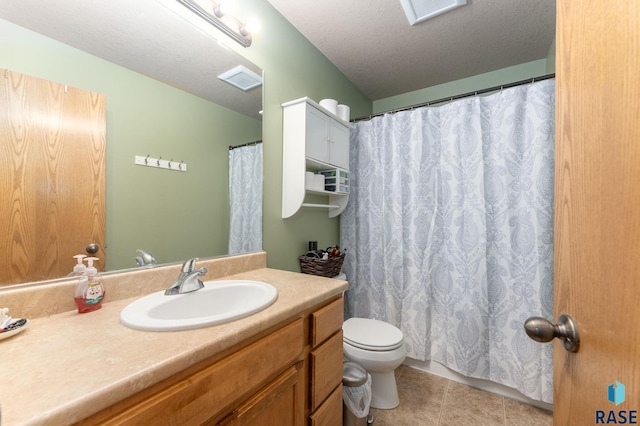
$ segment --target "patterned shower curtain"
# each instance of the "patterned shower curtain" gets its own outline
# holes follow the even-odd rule
[[[262,211],[263,189],[263,155],[262,142],[254,145],[244,146],[229,150],[229,183],[230,205],[230,217],[229,254],[245,253],[262,250]]]
[[[553,233],[555,80],[546,80],[505,90],[489,96],[462,99],[440,107],[428,107],[386,115],[354,124],[351,139],[351,192],[348,206],[341,216],[341,247],[348,249],[345,270],[351,288],[346,292],[347,317],[365,317],[383,320],[398,326],[404,333],[409,357],[419,360],[433,360],[469,377],[487,379],[516,389],[532,399],[552,402],[552,346],[534,342],[526,336],[522,325],[529,316],[541,316],[553,320]]]

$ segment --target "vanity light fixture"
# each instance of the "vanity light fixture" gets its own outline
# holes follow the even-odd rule
[[[211,0],[176,0],[180,3],[225,34],[240,44],[245,47],[249,47],[252,42],[252,37],[247,26],[231,14],[231,10],[226,2],[221,2],[217,3]]]
[[[399,0],[402,6],[409,22],[412,26],[446,12],[456,8],[467,4],[467,0]]]

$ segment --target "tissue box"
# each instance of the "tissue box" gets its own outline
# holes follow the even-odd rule
[[[325,183],[324,179],[325,179],[324,175],[320,174],[315,174],[312,172],[307,171],[305,174],[305,187],[307,190],[320,191],[324,190]]]

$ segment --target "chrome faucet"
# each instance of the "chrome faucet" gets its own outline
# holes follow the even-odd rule
[[[181,294],[198,290],[205,286],[199,278],[200,277],[206,275],[208,270],[204,267],[195,270],[195,264],[198,258],[193,258],[183,263],[182,271],[172,285],[165,290],[165,295],[172,295]]]
[[[135,259],[138,266],[152,266],[157,264],[157,262],[153,255],[149,253],[139,249],[138,248],[137,253],[140,255]]]

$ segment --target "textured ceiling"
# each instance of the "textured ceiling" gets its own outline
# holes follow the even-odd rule
[[[185,18],[192,19],[192,13],[182,14],[184,8],[174,0],[85,0],[81,1],[59,0],[0,0],[0,18],[102,58],[257,119],[262,105],[261,87],[245,92],[218,80],[217,75],[241,64],[260,75],[260,69],[237,53],[217,43],[213,35],[197,28]]]
[[[555,33],[555,0],[467,0],[469,4],[411,27],[398,0],[267,0],[373,101],[379,99],[546,57]],[[238,90],[217,80],[216,75],[241,63],[260,74],[259,69],[236,53],[217,44],[212,35],[204,31],[194,29],[194,25],[165,6],[178,4],[175,0],[5,0],[0,2],[0,18],[14,23],[230,108],[256,117],[261,104],[261,89],[252,89],[247,96],[238,96]]]
[[[555,0],[469,0],[466,5],[411,27],[398,0],[267,0],[293,25],[372,100],[376,100],[522,63],[545,58],[555,35]]]

